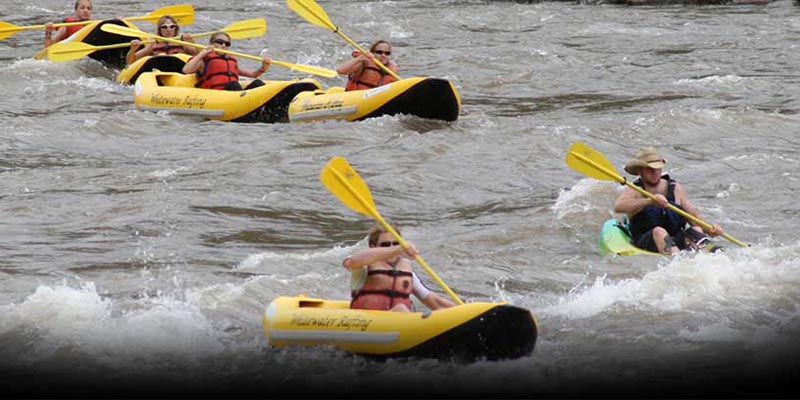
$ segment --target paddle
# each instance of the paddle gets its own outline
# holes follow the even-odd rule
[[[107,32],[128,36],[137,37],[148,37],[162,41],[170,42],[188,46],[192,46],[203,49],[207,47],[199,44],[163,37],[138,30],[111,24],[106,24],[100,28]],[[336,71],[323,68],[299,64],[294,64],[282,61],[272,59],[271,63],[308,73],[326,77],[337,77]],[[258,61],[262,61],[261,57],[251,55],[222,49],[215,49],[216,53],[229,54]]]
[[[605,156],[581,142],[574,142],[570,147],[566,155],[565,160],[566,164],[573,169],[583,174],[596,179],[605,180],[612,180],[627,185],[649,199],[655,200],[655,195],[632,183],[618,174],[611,163]],[[713,229],[713,226],[671,204],[667,204],[669,208],[707,230]],[[742,247],[747,247],[747,244],[740,241],[725,233],[721,235],[728,240]]]
[[[365,50],[342,32],[332,22],[325,11],[313,0],[287,0],[287,6],[312,24],[325,28],[334,32],[363,54],[367,54],[367,51]],[[380,62],[377,57],[373,57],[373,62],[386,72],[397,80],[401,79],[398,75]]]
[[[381,216],[376,209],[375,205],[368,187],[358,174],[343,157],[333,157],[326,165],[320,173],[320,181],[348,207],[357,212],[371,217],[378,221],[386,230],[391,233],[404,248],[408,247],[407,243]],[[418,254],[415,259],[453,300],[459,305],[464,304],[458,297],[435,273]]]
[[[122,20],[131,21],[136,21],[145,20],[154,23],[160,18],[165,15],[170,15],[174,17],[180,25],[186,25],[194,23],[194,7],[190,4],[183,4],[164,7],[158,9],[146,15],[136,17],[124,18]],[[46,29],[46,24],[24,26],[19,26],[6,22],[0,21],[0,40],[4,39],[22,30]],[[53,24],[53,27],[58,28],[67,26],[84,25],[100,21],[101,20],[88,20],[83,21],[60,23]]]
[[[129,47],[131,43],[119,43],[110,45],[96,46],[81,42],[71,42],[61,41],[49,47],[47,52],[50,60],[56,62],[67,61],[79,59],[96,51]],[[234,39],[245,39],[254,37],[263,36],[266,32],[266,22],[264,18],[251,19],[235,22],[219,30],[228,33]],[[191,35],[196,38],[199,37],[209,36],[218,31],[210,31]]]

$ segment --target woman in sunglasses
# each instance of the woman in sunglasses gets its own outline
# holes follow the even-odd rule
[[[143,48],[139,49],[142,45],[141,40],[135,39],[131,41],[131,47],[126,58],[127,63],[130,64],[143,57],[150,55],[158,55],[184,53],[195,56],[198,52],[195,47],[158,41],[148,44]],[[180,40],[193,43],[195,42],[191,35],[187,33],[180,35],[180,28],[175,18],[169,15],[163,15],[157,22],[157,35],[168,38],[175,38],[180,37]]]
[[[401,247],[392,234],[379,225],[369,230],[368,239],[369,248],[358,251],[342,260],[344,267],[351,271],[351,308],[390,311],[410,312],[414,309],[410,297],[412,293],[425,305],[432,310],[454,306],[454,303],[429,290],[419,279],[412,270],[411,260],[417,256],[417,250],[413,243],[407,242],[408,248]]]
[[[354,58],[343,63],[337,68],[337,72],[342,75],[348,75],[348,80],[345,91],[370,89],[390,83],[396,80],[395,78],[377,65],[373,60],[376,56],[378,61],[396,74],[398,70],[398,65],[389,59],[392,53],[390,44],[384,40],[377,40],[371,45],[367,54],[362,54],[356,50],[351,54]]]
[[[231,38],[226,32],[215,32],[210,38],[210,45],[201,51],[186,63],[183,69],[184,74],[196,73],[198,77],[197,87],[209,89],[228,90],[247,90],[265,85],[263,81],[255,79],[243,89],[239,81],[239,75],[256,78],[263,74],[269,67],[271,59],[263,56],[261,68],[254,70],[239,68],[236,58],[230,55],[217,53],[216,49],[227,50],[231,45]]]

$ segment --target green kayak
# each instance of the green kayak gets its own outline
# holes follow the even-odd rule
[[[633,245],[626,222],[625,224],[613,218],[604,222],[602,227],[598,244],[601,252],[605,254],[612,253],[623,256],[636,255],[646,255],[661,256],[661,254],[641,249]]]

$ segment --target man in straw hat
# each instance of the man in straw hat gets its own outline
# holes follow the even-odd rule
[[[708,240],[706,233],[716,236],[724,232],[719,225],[714,224],[713,229],[706,232],[698,225],[686,227],[690,221],[668,207],[668,203],[701,220],[697,210],[690,201],[684,188],[666,174],[662,175],[662,168],[667,164],[654,147],[646,147],[639,150],[634,158],[627,163],[624,168],[627,173],[640,176],[632,183],[655,195],[655,201],[628,187],[617,197],[614,208],[616,213],[625,213],[629,217],[631,234],[634,245],[643,249],[660,253],[673,254],[688,248],[696,249]]]

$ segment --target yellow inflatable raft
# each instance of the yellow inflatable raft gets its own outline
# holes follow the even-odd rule
[[[95,46],[101,46],[125,43],[130,43],[134,38],[129,37],[107,32],[99,28],[105,24],[113,24],[135,29],[139,28],[124,20],[114,19],[96,21],[88,24],[72,35],[63,40],[66,42],[80,42]],[[126,56],[129,50],[129,46],[124,48],[104,49],[93,52],[88,55],[91,58],[99,61],[116,68],[123,68],[126,64]],[[36,59],[41,59],[47,56],[47,47],[38,52],[34,57]]]
[[[290,101],[300,92],[320,89],[321,85],[316,80],[308,78],[300,80],[280,81],[265,81],[265,85],[250,90],[232,91],[196,88],[197,77],[193,74],[183,74],[171,72],[145,72],[140,74],[134,86],[134,101],[138,109],[149,111],[166,111],[177,114],[197,115],[214,120],[242,122],[288,122],[287,111]],[[242,87],[246,87],[249,81],[241,80]]]
[[[173,55],[162,55],[146,56],[141,58],[129,65],[118,74],[116,78],[117,82],[123,84],[131,84],[135,83],[141,73],[154,71],[167,72],[173,72],[180,73],[182,69],[191,56],[187,54],[175,54]]]
[[[357,121],[384,115],[406,114],[423,118],[448,121],[455,121],[459,116],[461,104],[459,93],[451,82],[445,79],[416,77],[403,79],[383,86],[368,90],[344,91],[343,87],[333,87],[326,91],[319,90],[314,92],[302,93],[293,100],[289,108],[289,118],[291,122],[301,122],[334,119],[341,119],[349,121]]]
[[[536,320],[529,311],[504,303],[469,303],[431,312],[397,312],[350,309],[347,300],[326,300],[299,296],[277,298],[268,305],[263,316],[263,329],[270,345],[279,347],[293,345],[332,345],[357,354],[380,358],[412,356],[462,361],[512,359],[527,356],[533,352],[538,333]]]

